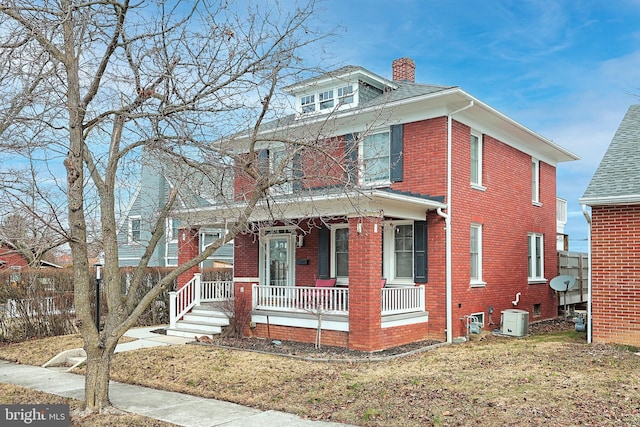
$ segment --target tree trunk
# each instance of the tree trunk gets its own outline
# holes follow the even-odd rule
[[[114,349],[102,348],[95,346],[87,346],[86,374],[85,375],[85,409],[94,412],[99,412],[111,405],[109,398],[110,364]]]

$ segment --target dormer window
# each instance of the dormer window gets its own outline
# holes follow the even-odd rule
[[[353,92],[353,87],[354,86],[351,85],[343,87],[337,89],[338,97],[339,101],[339,105],[348,104],[352,103],[354,99]]]
[[[319,94],[320,110],[331,108],[333,108],[334,104],[334,100],[333,95],[334,91],[332,90],[327,90],[329,91],[320,92]]]
[[[315,110],[315,95],[307,95],[300,98],[301,109],[302,113],[307,113],[314,112]]]

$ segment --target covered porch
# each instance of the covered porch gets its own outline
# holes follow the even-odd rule
[[[236,315],[249,320],[244,335],[284,340],[313,341],[317,329],[322,328],[323,344],[343,346],[356,350],[373,351],[429,338],[429,304],[440,307],[443,303],[442,280],[430,289],[427,278],[428,265],[432,264],[442,274],[444,260],[438,256],[429,264],[427,240],[439,242],[437,252],[444,253],[443,220],[435,211],[445,206],[440,199],[379,188],[365,193],[331,195],[279,203],[276,217],[272,206],[254,210],[251,216],[251,230],[234,236],[234,270],[233,293]],[[189,222],[211,227],[214,212],[202,210],[192,215]],[[334,279],[334,286],[320,289],[314,286],[317,279]],[[176,295],[176,306],[188,310],[188,304],[180,303],[182,297]],[[192,229],[191,238],[180,241],[190,242],[197,237],[197,231]],[[182,292],[182,286],[177,293],[200,293],[195,289]],[[381,287],[381,278],[385,278],[386,286]],[[176,316],[180,316],[181,310],[176,309]],[[210,285],[200,283],[201,289]]]

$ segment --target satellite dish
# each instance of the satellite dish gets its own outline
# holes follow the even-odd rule
[[[566,292],[572,289],[576,286],[576,279],[574,276],[566,275],[561,275],[554,278],[550,281],[550,287],[555,290],[562,292]]]
[[[567,311],[566,296],[567,292],[575,287],[576,283],[576,279],[574,276],[566,275],[561,275],[554,278],[550,281],[550,287],[555,290],[560,292],[564,292],[564,318],[566,321],[567,315]]]

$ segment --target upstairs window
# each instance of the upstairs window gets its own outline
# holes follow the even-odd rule
[[[277,151],[270,151],[270,173],[280,183],[271,187],[272,194],[289,194],[293,192],[293,170],[292,159],[289,158],[289,153],[284,149]]]
[[[333,108],[334,104],[334,94],[333,96],[334,91],[332,90],[327,90],[329,91],[320,92],[318,97],[319,99],[320,106],[320,110],[324,109]]]
[[[472,133],[470,140],[470,153],[471,163],[470,167],[471,173],[471,185],[473,186],[482,187],[482,139],[480,134]]]
[[[353,90],[353,86],[351,85],[347,85],[349,86],[342,87],[337,89],[337,92],[339,105],[352,103],[354,100]]]
[[[363,183],[368,184],[378,182],[385,182],[389,180],[390,164],[390,133],[387,131],[364,136],[362,143],[362,151],[361,155],[362,163],[362,179]]]
[[[539,176],[540,167],[538,159],[532,159],[532,202],[535,204],[540,204],[539,189],[540,185],[539,184]]]
[[[139,243],[141,240],[141,217],[130,217],[129,220],[128,235],[128,239],[129,243]]]
[[[307,95],[300,98],[301,109],[302,113],[307,113],[316,111],[315,110],[315,95]]]

